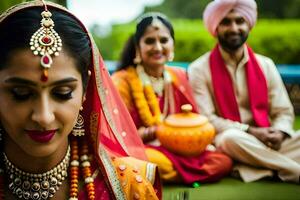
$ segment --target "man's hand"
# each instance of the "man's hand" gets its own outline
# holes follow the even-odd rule
[[[286,134],[281,131],[274,129],[270,129],[272,130],[269,130],[268,143],[269,145],[268,146],[273,149],[275,150],[279,150],[281,147],[281,145],[284,140],[287,136]]]
[[[267,144],[268,140],[269,131],[268,128],[254,127],[250,126],[248,130],[248,134],[249,133],[254,136],[259,140],[264,143],[264,144],[268,146]]]
[[[281,147],[282,142],[283,142],[286,137],[286,135],[282,132],[271,127],[267,128],[251,127],[249,127],[248,132],[254,136],[262,142],[267,146],[275,150],[279,150]]]

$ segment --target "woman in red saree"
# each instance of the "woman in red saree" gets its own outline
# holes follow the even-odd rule
[[[188,184],[195,182],[213,182],[219,180],[230,172],[232,163],[230,158],[222,153],[206,150],[201,155],[192,157],[184,157],[173,153],[161,146],[155,135],[156,127],[167,115],[181,112],[181,106],[184,104],[191,104],[194,112],[199,112],[197,107],[185,72],[179,68],[166,66],[166,62],[172,60],[174,55],[174,31],[170,22],[161,13],[148,13],[141,17],[137,24],[135,34],[128,41],[124,49],[119,67],[117,72],[113,74],[112,78],[120,93],[133,119],[142,139],[147,146],[146,152],[150,161],[157,164],[163,180],[169,182],[182,182]]]
[[[53,3],[41,1],[33,1],[17,5],[4,12],[0,17],[0,39],[1,43],[0,58],[0,120],[1,124],[0,139],[1,156],[0,167],[0,200],[7,199],[68,199],[72,200],[129,199],[157,199],[161,198],[160,182],[156,177],[155,165],[147,162],[143,144],[125,107],[112,83],[95,43],[85,27],[76,17],[63,7]]]

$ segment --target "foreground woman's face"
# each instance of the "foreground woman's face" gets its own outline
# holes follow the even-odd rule
[[[19,50],[12,53],[4,69],[0,70],[0,121],[5,131],[5,148],[16,148],[29,155],[39,157],[50,155],[62,147],[66,145],[68,135],[72,130],[82,103],[83,93],[81,73],[76,68],[74,59],[67,55],[63,50],[58,57],[53,58],[53,63],[50,69],[48,70],[49,78],[47,82],[41,82],[42,69],[40,65],[40,56],[35,56],[29,50]]]

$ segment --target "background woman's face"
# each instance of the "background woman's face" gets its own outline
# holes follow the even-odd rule
[[[146,29],[145,33],[144,34],[141,38],[139,42],[139,48],[138,50],[140,54],[142,61],[143,65],[146,66],[150,67],[161,66],[165,64],[170,56],[171,53],[173,53],[174,47],[174,42],[167,27],[163,25],[153,27],[155,26],[150,25]]]
[[[76,121],[77,116],[82,103],[83,95],[83,91],[81,74],[76,68],[74,59],[69,56],[65,51],[62,51],[58,57],[54,57],[52,67],[48,70],[49,76],[48,82],[41,82],[42,69],[40,65],[40,57],[33,55],[31,51],[27,50],[18,50],[12,53],[6,65],[0,72],[0,121],[5,131],[5,148],[16,148],[24,152],[29,155],[38,157],[50,155],[67,144],[69,135]]]

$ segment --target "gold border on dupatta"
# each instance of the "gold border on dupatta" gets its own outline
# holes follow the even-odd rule
[[[126,200],[126,196],[123,190],[116,171],[114,166],[109,156],[103,147],[100,146],[99,148],[100,158],[101,159],[104,166],[107,174],[108,174],[108,178],[110,183],[112,187],[113,192],[117,200]]]
[[[95,78],[98,92],[103,110],[104,113],[109,124],[109,125],[111,128],[118,141],[126,153],[129,155],[128,149],[127,148],[125,144],[114,123],[111,113],[107,107],[107,103],[106,96],[104,89],[103,82],[100,76],[102,72],[101,72],[99,67],[99,62],[100,56],[99,58],[98,50],[93,39],[88,32],[90,39],[91,37],[92,48],[94,53],[93,54],[94,64]],[[99,75],[99,76],[97,75],[98,73]]]
[[[114,134],[124,150],[129,156],[128,151],[123,140],[122,140],[121,136],[118,132],[111,115],[107,107],[106,95],[104,89],[103,82],[100,76],[102,72],[100,68],[98,67],[100,63],[99,62],[100,57],[98,51],[98,50],[93,39],[90,34],[91,33],[88,33],[91,41],[93,54],[94,67],[96,84],[98,93],[104,113],[109,124]],[[108,178],[113,191],[115,195],[116,199],[121,200],[126,199],[126,195],[125,195],[121,185],[120,181],[113,165],[112,164],[111,160],[103,147],[99,146],[100,158],[102,161],[107,174],[108,174]]]

